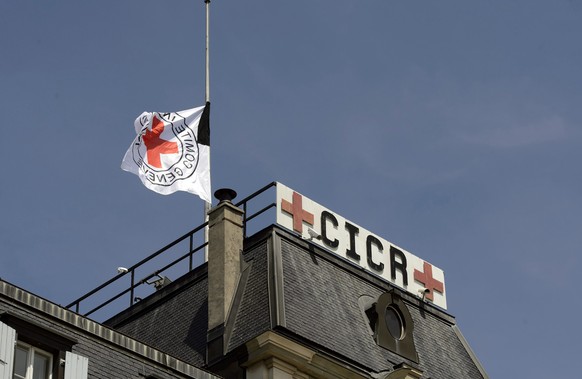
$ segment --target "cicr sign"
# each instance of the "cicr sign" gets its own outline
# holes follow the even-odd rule
[[[425,298],[442,308],[446,309],[446,297],[443,271],[418,257],[357,225],[282,184],[277,182],[277,224],[299,233],[303,238],[308,239],[365,270],[377,275],[415,295],[419,294],[425,288],[430,289]]]

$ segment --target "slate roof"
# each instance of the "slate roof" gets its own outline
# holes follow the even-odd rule
[[[376,344],[358,301],[363,294],[377,299],[380,294],[393,289],[392,285],[375,276],[365,272],[342,259],[277,226],[273,225],[245,240],[244,259],[246,267],[243,273],[230,316],[225,326],[227,352],[233,352],[253,338],[269,330],[273,330],[322,353],[371,373],[391,371],[397,364],[404,363],[423,371],[423,378],[468,378],[472,379],[487,378],[486,374],[457,328],[453,316],[402,291],[401,296],[414,320],[414,340],[420,362],[413,362]],[[107,322],[119,330],[198,367],[205,367],[205,349],[207,330],[207,279],[206,264]]]
[[[268,240],[262,240],[256,245],[246,249],[244,256],[245,261],[248,265],[248,278],[243,277],[241,283],[244,287],[240,296],[240,305],[230,312],[236,316],[232,318],[232,331],[228,339],[227,351],[232,351],[243,344],[266,331],[271,329],[270,309],[269,300],[268,271],[269,245]]]
[[[348,263],[286,233],[281,231],[281,250],[284,280],[285,328],[300,338],[315,344],[335,355],[339,355],[345,360],[353,362],[372,372],[380,372],[390,370],[396,365],[403,362],[411,366],[420,368],[424,373],[422,378],[485,378],[479,363],[475,362],[471,352],[465,348],[464,341],[456,328],[454,318],[431,305],[424,304],[421,309],[419,300],[404,293],[402,295],[414,321],[414,339],[419,358],[418,364],[378,346],[371,335],[358,301],[361,295],[376,297],[393,287],[374,276],[353,267]]]
[[[208,323],[206,264],[196,270],[185,275],[159,291],[135,304],[118,315],[108,320],[104,324],[112,327],[121,332],[168,353],[195,366],[201,367],[205,366],[206,338],[206,327]]]
[[[207,265],[204,264],[193,271],[174,281],[159,291],[135,304],[131,307],[108,320],[104,323],[119,331],[142,341],[198,367],[206,367],[206,350],[208,315],[208,290]],[[271,328],[267,279],[268,272],[267,265],[267,239],[244,250],[246,269],[237,292],[238,299],[231,313],[232,317],[225,327],[229,336],[228,351],[232,351],[246,342]]]

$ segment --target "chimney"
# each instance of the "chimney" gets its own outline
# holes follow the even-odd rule
[[[219,200],[219,204],[209,211],[208,263],[208,339],[207,360],[212,360],[223,355],[223,343],[224,327],[236,290],[241,272],[241,254],[243,247],[243,211],[232,204],[231,200],[236,197],[236,191],[229,189],[220,189],[215,192],[215,197]]]

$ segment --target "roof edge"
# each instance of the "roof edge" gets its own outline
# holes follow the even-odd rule
[[[157,363],[168,367],[180,373],[203,379],[218,379],[219,377],[197,367],[193,366],[170,355],[160,351],[101,324],[86,317],[64,308],[56,304],[0,279],[0,297],[11,299],[14,303],[18,303],[35,311],[46,314],[52,318],[88,333]]]
[[[481,374],[484,379],[489,379],[489,377],[485,370],[483,366],[472,349],[457,325],[453,325],[452,328],[458,338],[470,357],[473,362]]]

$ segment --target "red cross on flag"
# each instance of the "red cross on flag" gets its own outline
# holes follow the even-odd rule
[[[120,168],[124,170],[138,175],[144,185],[151,190],[166,195],[178,191],[186,191],[197,195],[207,202],[211,203],[210,165],[209,155],[209,120],[210,102],[204,106],[177,112],[164,113],[160,112],[144,112],[135,120],[134,124],[137,135],[124,157]]]

